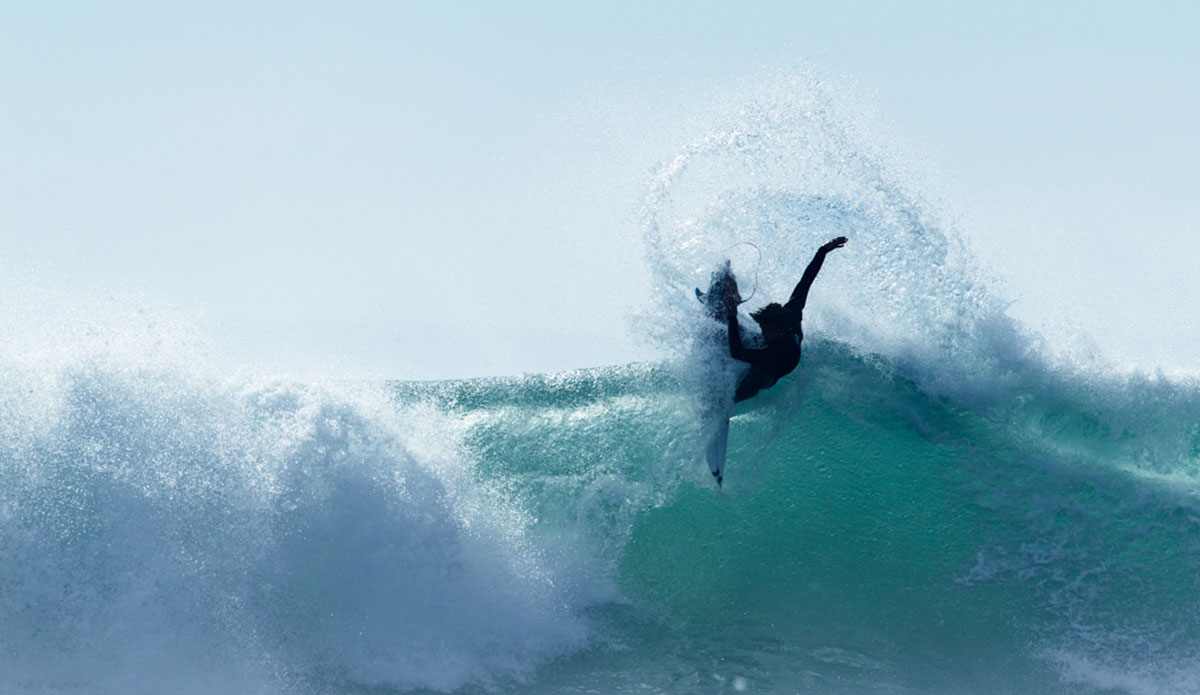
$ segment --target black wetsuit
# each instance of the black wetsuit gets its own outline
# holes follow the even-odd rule
[[[801,328],[802,314],[809,290],[818,273],[829,250],[822,246],[816,253],[784,306],[791,315],[791,320],[780,336],[769,339],[764,333],[765,345],[761,348],[747,348],[743,346],[736,310],[727,314],[729,349],[733,358],[750,364],[750,370],[740,382],[734,396],[735,403],[753,397],[759,391],[774,385],[781,378],[794,370],[799,363],[803,333]]]

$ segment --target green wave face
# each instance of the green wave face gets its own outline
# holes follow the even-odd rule
[[[872,692],[1108,692],[1115,682],[1150,691],[1193,678],[1200,637],[1194,629],[1200,580],[1200,515],[1195,486],[1200,400],[1194,384],[1103,376],[1048,367],[1031,357],[986,395],[931,395],[918,371],[818,338],[809,341],[801,371],[737,410],[732,421],[726,488],[717,492],[701,459],[700,400],[669,368],[634,366],[551,377],[409,386],[403,398],[433,398],[462,417],[481,482],[520,502],[536,522],[529,531],[570,580],[596,591],[591,617],[600,644],[547,667],[532,686],[550,692],[597,687],[619,691],[705,692],[722,684],[751,691]]]

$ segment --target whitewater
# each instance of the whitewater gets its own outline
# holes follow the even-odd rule
[[[1200,693],[1200,384],[1191,376],[1123,372],[1098,355],[1052,346],[1015,320],[957,231],[868,140],[818,86],[793,87],[753,101],[662,165],[649,182],[637,217],[656,291],[631,323],[673,355],[665,360],[551,374],[429,382],[286,378],[247,371],[228,375],[174,340],[175,330],[157,322],[70,332],[34,349],[10,328],[0,346],[0,690],[7,693],[896,693]],[[736,243],[749,241],[763,249],[763,264],[734,254],[734,271],[760,280],[751,308],[787,296],[818,244],[843,234],[851,241],[827,260],[806,309],[804,355],[796,372],[734,411],[724,491],[715,490],[704,462],[705,404],[730,371],[693,291]]]

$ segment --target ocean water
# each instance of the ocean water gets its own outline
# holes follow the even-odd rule
[[[676,351],[671,359],[551,374],[436,382],[291,379],[253,373],[225,375],[151,325],[121,346],[103,331],[65,337],[33,357],[7,341],[0,366],[0,692],[9,693],[882,693],[1200,693],[1200,383],[1187,375],[1127,373],[1087,351],[1053,347],[1013,320],[954,230],[817,86],[752,103],[667,163],[649,184],[639,220],[657,290],[633,327]],[[803,361],[796,372],[734,412],[725,489],[716,491],[701,456],[710,428],[702,413],[733,373],[691,291],[728,252],[746,287],[757,270],[755,305],[786,296],[818,244],[840,233],[851,242],[830,256],[809,300]],[[728,249],[742,240],[765,249],[762,267]]]

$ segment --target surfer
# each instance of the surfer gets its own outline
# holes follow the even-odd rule
[[[696,295],[713,318],[718,320],[723,310],[727,327],[729,352],[734,359],[749,364],[749,370],[740,380],[734,394],[733,403],[749,399],[761,390],[772,386],[781,378],[795,369],[799,362],[803,334],[801,329],[802,313],[810,289],[828,253],[845,245],[847,237],[837,237],[820,247],[810,262],[786,304],[771,303],[751,314],[762,330],[762,347],[747,348],[744,344],[743,328],[738,323],[737,309],[742,300],[729,263],[713,274],[708,293],[696,289]],[[706,453],[707,462],[718,487],[722,486],[731,409],[727,394],[712,402],[707,416],[716,420]]]
[[[772,386],[781,378],[795,369],[799,362],[803,333],[801,328],[802,314],[810,288],[821,268],[827,254],[832,250],[843,247],[847,241],[847,237],[838,237],[819,247],[786,304],[771,303],[752,313],[751,317],[757,322],[762,332],[763,348],[747,348],[743,344],[737,313],[740,298],[730,275],[733,291],[725,293],[723,299],[728,335],[730,355],[735,359],[750,364],[749,370],[739,383],[734,395],[734,402],[740,402],[753,396],[761,390]]]

